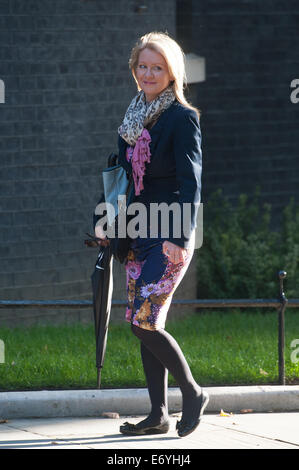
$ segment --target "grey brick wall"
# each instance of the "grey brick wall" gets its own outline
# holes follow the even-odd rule
[[[175,36],[175,0],[143,2],[149,7],[142,15],[135,11],[138,1],[112,0],[0,0],[0,78],[5,82],[5,103],[0,105],[0,147],[1,153],[0,176],[0,299],[89,299],[91,294],[90,278],[97,252],[88,250],[83,244],[86,231],[92,230],[92,214],[101,190],[101,169],[106,166],[106,160],[109,153],[116,150],[117,128],[129,103],[136,91],[135,84],[129,73],[128,64],[129,52],[138,37],[152,30],[165,30]],[[25,311],[1,310],[2,322],[15,323],[17,318],[24,317],[27,322],[38,322],[41,312],[37,310]],[[42,311],[42,319],[66,321],[70,318],[91,319],[91,312],[77,311],[70,315],[67,311]],[[124,298],[124,268],[115,263],[115,281],[114,298]]]
[[[197,85],[191,85],[190,90],[195,103],[202,111],[201,123],[203,134],[204,171],[203,176],[203,202],[208,204],[210,194],[220,186],[233,202],[241,192],[250,194],[258,183],[261,189],[262,200],[272,204],[274,218],[279,215],[292,195],[299,203],[299,104],[293,104],[290,99],[291,90],[290,83],[295,78],[299,78],[299,3],[295,0],[282,1],[278,0],[177,0],[177,37],[187,52],[192,51],[206,58],[206,81]]]
[[[186,52],[194,52],[206,58],[207,81],[189,87],[187,94],[202,111],[204,169],[203,176],[203,203],[208,203],[210,193],[220,187],[234,201],[241,192],[252,192],[256,184],[260,184],[263,199],[274,205],[274,215],[279,215],[291,196],[299,200],[299,106],[290,102],[290,82],[299,76],[299,5],[297,0],[228,0],[155,0],[140,2],[148,7],[142,14],[135,12],[138,1],[112,0],[0,0],[0,78],[5,84],[5,103],[0,106],[0,299],[90,299],[90,275],[93,269],[95,252],[86,250],[82,242],[85,232],[91,230],[92,213],[101,189],[101,169],[105,166],[107,155],[116,148],[116,130],[130,99],[135,94],[135,85],[128,71],[128,54],[138,36],[152,30],[166,30],[178,39]],[[27,311],[0,310],[0,322],[12,324],[23,322],[91,320],[91,311]],[[176,297],[194,297],[195,262],[177,292]],[[114,298],[125,298],[123,268],[115,263]],[[123,315],[123,309],[113,310],[113,319]]]

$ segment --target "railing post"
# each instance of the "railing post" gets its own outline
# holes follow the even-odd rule
[[[285,279],[287,274],[285,271],[278,271],[278,275],[280,286],[279,295],[279,299],[281,303],[278,313],[278,357],[279,379],[279,385],[285,385],[285,363],[284,359],[285,337],[285,319],[284,315],[285,311],[288,301],[284,293],[283,288],[283,279]]]

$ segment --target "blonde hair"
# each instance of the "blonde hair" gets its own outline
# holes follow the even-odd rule
[[[136,71],[140,52],[146,48],[151,49],[161,54],[164,58],[167,64],[169,73],[172,78],[172,87],[177,100],[182,104],[196,112],[199,117],[200,115],[199,110],[190,104],[186,99],[184,95],[184,89],[187,84],[187,79],[185,69],[185,56],[183,51],[176,41],[171,38],[167,33],[159,32],[151,32],[139,38],[132,50],[129,61],[129,67],[136,82],[138,90],[139,92],[140,90],[136,76]]]

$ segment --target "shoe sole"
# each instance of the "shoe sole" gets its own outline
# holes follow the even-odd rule
[[[169,424],[167,427],[155,428],[148,428],[144,430],[131,430],[133,431],[122,429],[124,430],[120,429],[120,431],[121,433],[127,435],[146,435],[163,434],[168,432],[169,430]]]

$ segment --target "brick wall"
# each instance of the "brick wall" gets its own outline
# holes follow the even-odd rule
[[[272,203],[275,218],[293,195],[299,203],[299,104],[293,104],[290,99],[291,90],[290,83],[295,78],[299,78],[299,3],[295,0],[282,1],[278,0],[177,0],[177,37],[187,52],[194,52],[206,58],[206,82],[190,86],[190,92],[195,104],[200,107],[202,114],[201,123],[203,134],[203,202],[208,204],[209,195],[220,186],[233,202],[241,192],[252,193],[257,183],[261,187],[262,200]]]
[[[299,47],[298,43],[299,7],[297,0],[227,0],[154,0],[141,2],[120,0],[0,0],[0,78],[5,83],[5,104],[0,103],[0,299],[90,299],[90,278],[96,252],[87,250],[82,243],[86,231],[90,231],[92,213],[100,191],[100,171],[105,165],[106,156],[116,148],[116,130],[130,99],[135,94],[135,85],[128,72],[128,54],[137,37],[151,30],[167,30],[178,39],[186,52],[194,52],[206,58],[207,81],[189,87],[188,95],[202,111],[204,169],[203,178],[203,202],[207,203],[211,192],[220,187],[233,200],[242,192],[252,192],[256,183],[260,184],[264,200],[272,203],[278,215],[293,194],[299,200],[299,134],[298,129],[299,105],[290,102],[290,82],[299,76]],[[24,317],[26,323],[50,320],[91,319],[91,311],[75,311],[71,316],[66,309],[50,312],[0,310],[0,319],[15,324],[16,318]],[[195,262],[177,292],[177,297],[194,297]],[[124,269],[115,263],[114,299],[124,297]],[[142,13],[134,12],[138,4],[147,5],[147,10]],[[122,310],[112,312],[114,316],[123,315]]]
[[[135,84],[128,71],[129,52],[138,37],[154,29],[166,31],[175,35],[175,0],[143,2],[149,7],[142,13],[135,12],[138,1],[112,0],[0,0],[0,78],[5,82],[5,103],[0,105],[0,146],[1,152],[0,175],[0,299],[89,299],[91,294],[90,276],[95,262],[96,252],[83,246],[84,232],[92,230],[92,213],[99,197],[101,181],[100,170],[105,167],[108,154],[116,150],[117,128],[129,102],[136,92]],[[24,317],[28,323],[38,321],[41,312],[37,310],[23,311],[1,310],[1,319],[14,324],[17,318]],[[69,321],[68,318],[90,318],[91,312],[77,311],[72,315],[62,310],[51,312],[43,310],[42,319]],[[115,279],[114,298],[124,297],[124,269],[115,263]]]

